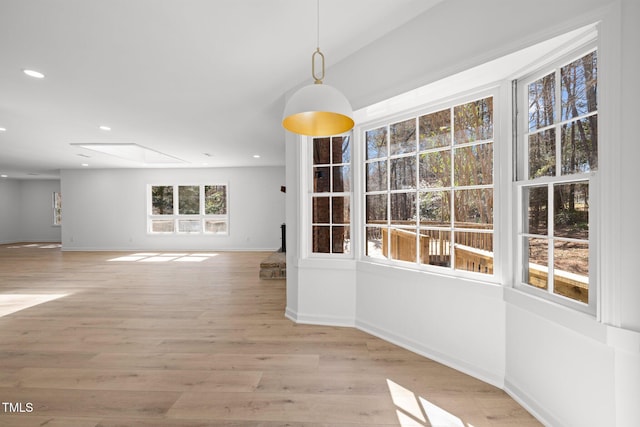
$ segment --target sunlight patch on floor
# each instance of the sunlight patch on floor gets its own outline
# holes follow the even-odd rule
[[[61,248],[61,244],[59,243],[48,243],[44,244],[40,243],[34,243],[30,244],[23,244],[7,246],[6,249],[30,248],[51,249]]]
[[[8,315],[24,309],[28,308],[60,298],[67,296],[69,294],[0,294],[0,317]]]
[[[402,427],[475,427],[472,425],[464,422],[458,417],[438,406],[421,396],[416,395],[415,393],[388,379],[387,383],[392,400],[397,409],[396,410],[398,421]]]
[[[114,258],[107,260],[110,262],[143,262],[147,263],[170,262],[170,261],[177,262],[202,262],[219,255],[215,253],[137,253]]]

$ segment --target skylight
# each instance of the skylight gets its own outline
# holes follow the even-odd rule
[[[171,164],[186,163],[183,160],[134,143],[90,143],[86,144],[80,143],[70,145],[79,147],[135,162],[145,164]]]

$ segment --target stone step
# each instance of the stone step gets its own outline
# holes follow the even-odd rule
[[[286,279],[286,253],[282,252],[274,252],[265,259],[260,263],[260,278],[265,280],[282,279]]]

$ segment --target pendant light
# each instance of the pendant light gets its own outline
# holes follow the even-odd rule
[[[318,29],[317,48],[312,55],[312,76],[314,80],[314,84],[303,87],[293,94],[285,107],[282,124],[284,128],[294,133],[309,136],[327,136],[340,134],[352,129],[354,125],[352,108],[349,102],[343,94],[333,87],[323,84],[323,80],[325,76],[324,56],[319,47],[319,32],[320,22],[319,0],[317,0],[317,25]],[[316,74],[316,63],[319,58],[321,65],[321,74]]]

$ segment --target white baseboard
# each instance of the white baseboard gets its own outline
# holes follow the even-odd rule
[[[350,318],[334,316],[319,316],[299,313],[287,308],[285,311],[285,316],[296,323],[314,325],[349,327],[355,327],[354,319]]]
[[[545,426],[550,427],[563,427],[563,424],[549,413],[533,398],[521,389],[506,379],[505,381],[504,391],[531,414],[540,422]]]
[[[496,373],[488,371],[466,362],[452,357],[437,351],[426,346],[411,339],[377,327],[369,323],[360,320],[356,320],[356,327],[361,330],[384,340],[392,343],[432,360],[457,370],[485,382],[501,389],[504,387],[504,377],[503,373]]]
[[[303,314],[287,308],[284,316],[297,323],[316,325],[350,327],[354,327],[379,338],[397,345],[415,353],[445,365],[502,389],[504,388],[504,375],[500,373],[496,373],[485,370],[461,360],[456,359],[427,347],[408,338],[384,330],[366,322],[349,318],[326,316],[320,316]]]

